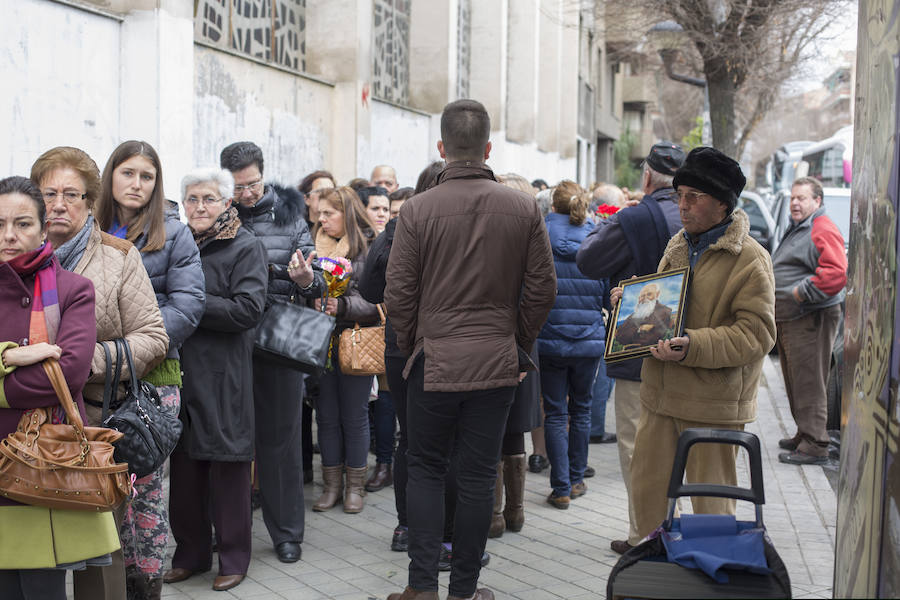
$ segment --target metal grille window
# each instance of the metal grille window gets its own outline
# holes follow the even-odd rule
[[[373,50],[374,60],[372,77],[373,81],[373,96],[401,104],[408,104],[409,98],[409,36],[411,0],[374,0],[374,31]]]
[[[305,23],[306,0],[195,0],[195,38],[208,43],[240,52],[261,60],[299,71],[305,71]]]
[[[458,49],[457,58],[458,62],[457,69],[457,98],[468,98],[470,90],[469,85],[470,72],[471,24],[471,0],[459,0],[458,7],[458,36],[457,43]]]

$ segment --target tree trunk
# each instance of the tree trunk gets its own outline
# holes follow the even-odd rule
[[[712,143],[714,147],[734,159],[739,161],[739,157],[735,156],[736,149],[735,116],[735,101],[736,89],[731,75],[724,69],[716,69],[712,75],[707,74],[707,79],[709,102],[710,121],[712,133]]]

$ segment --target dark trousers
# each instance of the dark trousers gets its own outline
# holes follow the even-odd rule
[[[5,600],[66,600],[66,571],[51,569],[24,569],[22,570],[0,570],[0,596]]]
[[[304,473],[311,473],[313,469],[313,442],[312,425],[314,417],[313,414],[313,407],[318,397],[318,376],[310,375],[305,379],[304,384],[305,392],[301,410],[302,450],[303,469]]]
[[[303,379],[301,373],[254,359],[255,455],[263,519],[273,544],[277,545],[284,542],[302,543],[305,529],[302,452],[302,413]]]
[[[212,562],[212,525],[214,522],[220,575],[246,574],[250,560],[251,546],[250,462],[199,461],[191,459],[186,453],[176,450],[170,457],[170,520],[172,532],[177,545],[172,561],[172,567],[200,571],[210,570]]]
[[[396,426],[396,416],[391,392],[386,390],[379,390],[377,399],[373,403],[372,417],[374,428],[376,462],[380,464],[391,464],[393,459],[394,445]]]
[[[829,373],[831,354],[841,313],[839,304],[807,314],[796,320],[778,322],[776,342],[792,415],[795,421],[800,439],[797,450],[816,456],[827,456],[829,439],[826,429],[827,417],[827,401],[826,386]]]
[[[323,467],[344,464],[348,467],[357,468],[366,467],[369,444],[368,400],[372,385],[372,376],[347,375],[340,372],[339,367],[335,366],[335,371],[327,371],[320,376],[319,398],[316,408],[317,429]]]
[[[408,463],[409,478],[407,496],[409,523],[409,585],[416,590],[436,591],[438,587],[438,561],[443,530],[445,481],[455,438],[458,450],[457,499],[454,521],[452,567],[448,592],[453,596],[469,597],[475,592],[493,509],[493,498],[496,469],[509,410],[514,398],[515,387],[509,387],[467,392],[424,392],[424,360],[420,358],[415,364],[409,376],[407,416],[409,436]]]

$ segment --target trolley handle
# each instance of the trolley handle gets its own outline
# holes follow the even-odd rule
[[[691,428],[685,430],[679,438],[673,464],[667,495],[669,499],[670,510],[665,524],[667,529],[671,526],[676,498],[686,496],[706,496],[738,499],[754,503],[757,509],[757,523],[762,526],[761,505],[765,504],[765,499],[761,459],[760,444],[757,436],[749,432],[708,428]],[[737,445],[743,447],[748,451],[750,462],[750,488],[717,484],[683,484],[684,473],[690,447],[698,443],[717,443]]]

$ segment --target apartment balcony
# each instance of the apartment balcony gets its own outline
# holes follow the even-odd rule
[[[654,104],[657,102],[657,91],[654,77],[649,74],[627,76],[623,78],[622,97],[623,103],[631,103]]]

